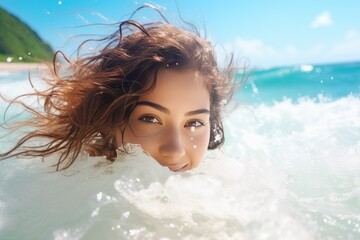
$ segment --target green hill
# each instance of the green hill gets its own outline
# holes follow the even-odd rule
[[[6,62],[9,57],[11,57],[13,62],[37,62],[47,60],[51,60],[53,55],[53,51],[51,47],[47,44],[28,26],[18,18],[0,7],[0,62]]]

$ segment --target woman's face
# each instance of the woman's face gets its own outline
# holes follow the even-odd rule
[[[177,70],[161,70],[158,74],[155,89],[150,93],[139,98],[138,104],[130,116],[129,123],[124,132],[124,143],[140,144],[144,150],[154,158],[163,166],[167,167],[172,171],[183,171],[195,168],[203,158],[207,150],[210,136],[210,96],[202,78],[195,71],[191,70],[175,71]],[[117,129],[116,138],[118,146],[122,145],[121,131]]]

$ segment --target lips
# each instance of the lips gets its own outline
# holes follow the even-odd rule
[[[181,171],[185,171],[187,166],[187,164],[183,165],[185,164],[179,164],[175,165],[170,165],[166,166],[170,169],[169,170],[176,172]]]

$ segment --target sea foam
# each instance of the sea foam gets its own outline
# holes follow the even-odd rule
[[[119,154],[117,160],[111,164],[102,157],[81,156],[69,170],[55,173],[51,165],[56,162],[56,155],[45,160],[13,158],[0,162],[0,239],[133,239],[316,239],[358,239],[360,235],[360,161],[360,99],[357,95],[349,94],[335,99],[322,95],[316,97],[286,98],[272,102],[241,105],[224,117],[226,143],[220,150],[210,151],[197,169],[183,173],[174,173],[161,166],[138,146],[132,146],[130,155]],[[29,91],[29,86],[20,80],[1,82],[1,92],[11,97]],[[7,133],[6,137],[1,139],[1,149],[13,144],[17,136]],[[17,116],[17,107],[8,109],[8,116]],[[7,109],[2,101],[0,109]],[[260,88],[258,95],[265,91]]]

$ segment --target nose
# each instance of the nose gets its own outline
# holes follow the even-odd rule
[[[182,139],[181,132],[175,128],[171,128],[164,131],[163,137],[164,135],[163,140],[159,148],[159,153],[160,151],[161,156],[175,160],[180,158],[185,155],[185,150],[184,145]]]

